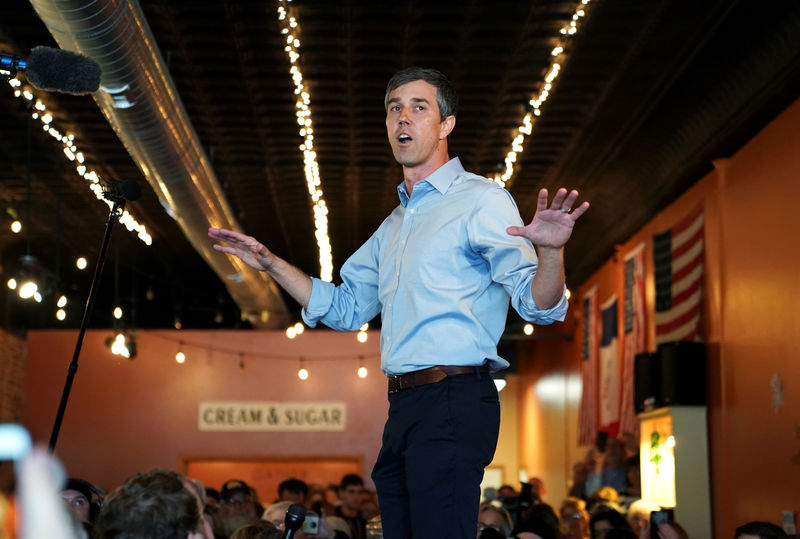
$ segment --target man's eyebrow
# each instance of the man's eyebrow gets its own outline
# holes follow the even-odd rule
[[[423,98],[416,97],[412,97],[409,101],[416,103],[429,103],[427,99]],[[396,103],[401,101],[402,100],[398,97],[394,97],[390,99],[389,99],[388,103]]]

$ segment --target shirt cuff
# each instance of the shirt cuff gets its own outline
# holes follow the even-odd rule
[[[528,289],[528,293],[523,296],[519,313],[526,321],[542,324],[548,324],[557,321],[564,321],[568,307],[568,301],[566,295],[566,286],[564,285],[560,299],[552,308],[541,310],[537,307],[530,291],[530,286]]]
[[[313,328],[329,311],[332,303],[335,289],[335,285],[329,282],[323,281],[315,277],[311,277],[312,285],[312,289],[308,305],[301,310],[301,315],[303,320],[306,325]]]

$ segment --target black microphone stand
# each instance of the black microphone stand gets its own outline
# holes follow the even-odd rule
[[[68,373],[49,443],[49,452],[54,451],[74,378],[78,368],[78,360],[89,319],[93,306],[99,281],[103,268],[114,222],[119,218],[123,211],[126,201],[125,197],[112,189],[107,189],[104,194],[107,199],[114,203],[110,211],[102,244],[95,268],[88,298],[85,305],[81,325],[72,360],[68,368]]]

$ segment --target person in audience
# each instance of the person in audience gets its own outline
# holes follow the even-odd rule
[[[497,491],[497,497],[500,498],[507,497],[505,498],[510,498],[518,496],[518,492],[510,485],[502,485]]]
[[[513,537],[516,539],[558,539],[558,530],[537,515],[529,518],[518,524],[513,531]]]
[[[588,497],[586,493],[587,489],[587,481],[592,469],[585,459],[584,461],[576,462],[573,466],[573,475],[570,488],[568,492],[568,496],[586,500]],[[589,451],[593,456],[593,449]],[[589,459],[589,454],[587,454],[587,459]]]
[[[586,482],[586,494],[588,495],[600,488],[608,486],[619,492],[626,488],[626,477],[625,460],[627,457],[625,446],[622,440],[615,438],[610,438],[607,442],[602,467],[599,473],[595,471],[596,463],[587,462],[590,466],[592,472],[589,476]]]
[[[230,539],[280,539],[284,536],[277,527],[270,522],[264,520],[260,520],[254,523],[244,526],[235,531],[230,537]]]
[[[639,455],[637,454],[625,460],[625,470],[626,486],[624,490],[619,493],[620,497],[620,503],[622,508],[627,509],[632,503],[641,498],[641,485],[640,462]]]
[[[300,504],[305,506],[308,493],[308,485],[302,480],[294,478],[290,478],[280,483],[278,487],[278,501],[289,501]]]
[[[366,521],[361,514],[360,497],[363,490],[363,480],[358,474],[347,474],[342,478],[338,492],[341,503],[336,509],[335,515],[343,518],[349,525],[352,539],[366,539]]]
[[[61,497],[70,509],[77,517],[80,522],[85,523],[90,523],[94,518],[99,510],[99,503],[93,503],[93,499],[95,495],[95,490],[92,484],[82,479],[74,478],[69,478],[65,486],[61,492]]]
[[[606,534],[613,529],[619,529],[632,531],[630,526],[623,516],[618,511],[610,509],[596,513],[590,518],[590,525],[591,539],[604,539]]]
[[[325,516],[324,519],[326,524],[333,531],[333,539],[352,539],[350,528],[346,521],[342,518],[334,515],[330,516]]]
[[[734,539],[774,539],[787,538],[789,536],[783,529],[776,525],[768,522],[760,521],[752,521],[736,528],[734,535]]]
[[[287,501],[279,501],[266,508],[261,518],[273,524],[280,530],[285,531],[284,526],[286,513],[293,502]],[[332,539],[337,538],[337,533],[328,523],[324,515],[318,515],[313,511],[307,511],[306,515],[319,516],[319,527],[315,535],[305,533],[302,528],[293,535],[293,539]]]
[[[259,512],[256,505],[251,488],[243,481],[236,479],[232,479],[225,482],[220,490],[220,516],[222,521],[223,531],[225,535],[229,536],[240,527],[257,522],[259,519]]]
[[[214,488],[210,487],[205,487],[205,498],[207,507],[213,507],[219,510],[220,502],[220,494],[218,490]]]
[[[567,539],[588,539],[590,535],[589,521],[590,517],[586,509],[586,503],[582,499],[575,497],[567,497],[562,504],[559,511],[561,522],[560,530]]]
[[[202,505],[193,485],[190,481],[175,472],[165,470],[156,469],[136,474],[109,495],[99,513],[95,523],[95,538],[100,539],[177,539],[212,539],[213,535],[202,515]]]
[[[485,528],[493,528],[502,534],[502,537],[509,537],[513,526],[511,516],[508,511],[491,503],[487,502],[480,506],[478,517],[478,538]]]
[[[373,491],[365,489],[362,492],[360,500],[361,514],[362,518],[366,521],[368,521],[372,518],[380,514],[377,494]]]
[[[546,492],[546,488],[544,482],[541,478],[533,477],[529,482],[533,499],[535,500],[537,499],[541,501],[543,497]]]
[[[591,515],[610,509],[621,513],[619,502],[619,495],[616,490],[611,487],[602,487],[596,491],[593,492],[587,501],[587,512]]]
[[[643,530],[649,526],[650,515],[652,511],[656,511],[660,509],[660,507],[646,500],[640,499],[631,504],[626,514],[626,518],[632,529],[638,536]]]

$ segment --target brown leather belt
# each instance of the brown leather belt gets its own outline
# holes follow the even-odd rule
[[[476,366],[436,366],[400,375],[390,376],[388,379],[388,392],[390,395],[409,388],[440,382],[448,376],[453,375],[475,373],[489,373],[490,369],[487,364]]]

